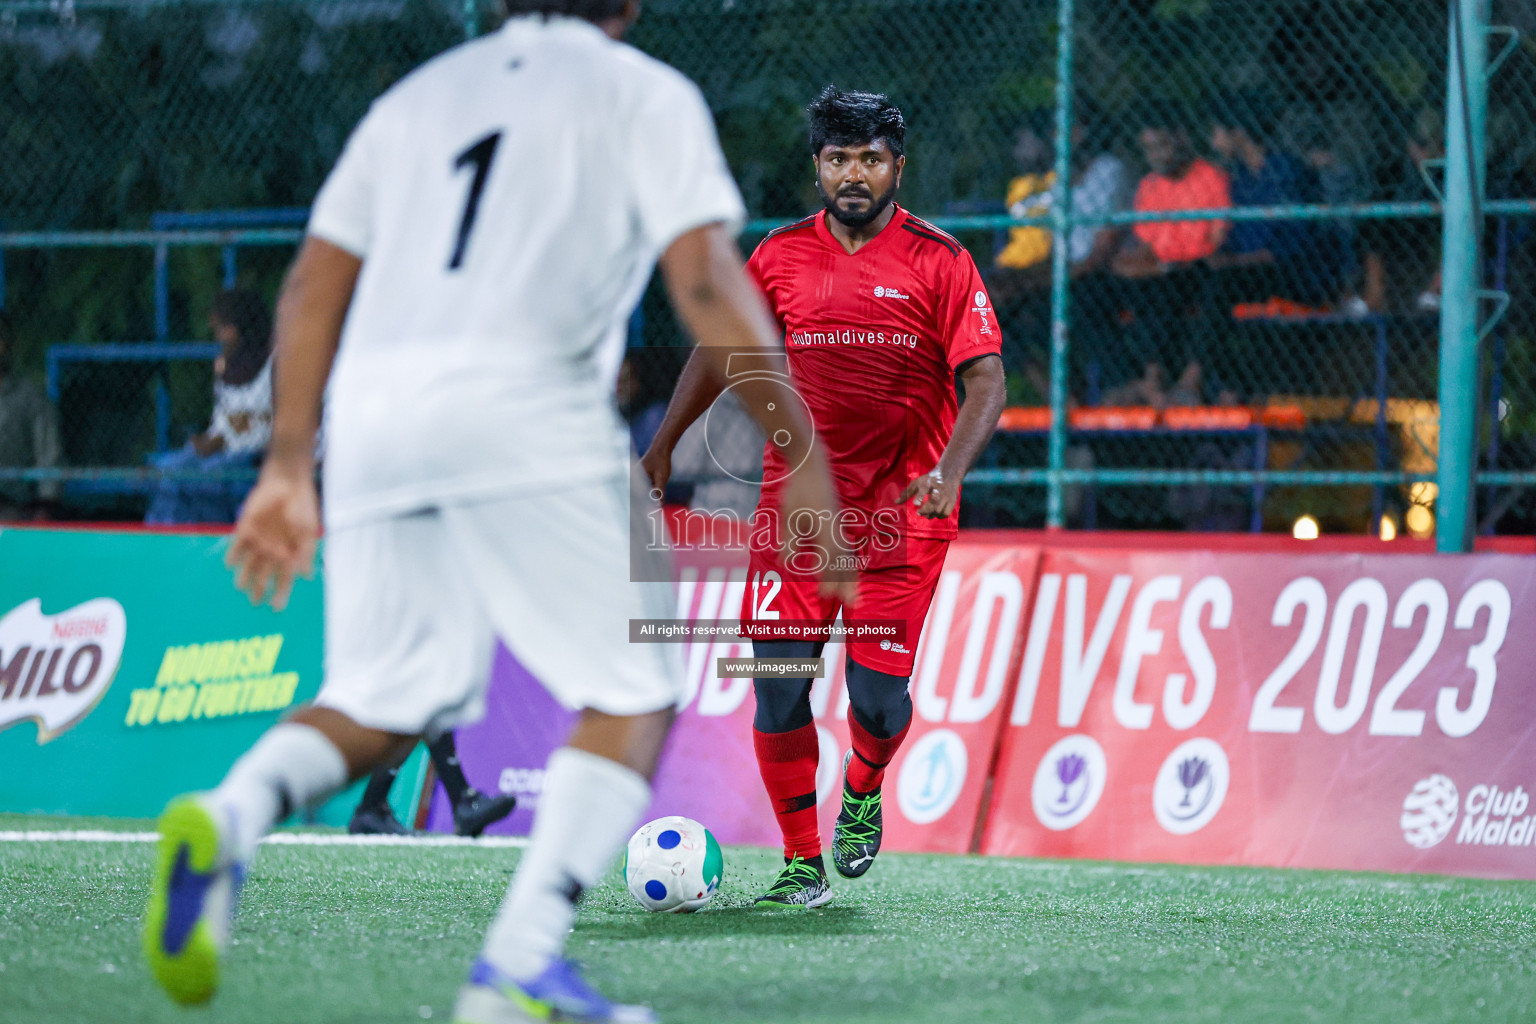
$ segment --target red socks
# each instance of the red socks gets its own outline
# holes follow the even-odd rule
[[[884,771],[905,739],[911,724],[910,719],[895,736],[885,739],[874,737],[861,726],[854,715],[850,714],[848,718],[854,756],[848,763],[847,784],[855,793],[867,794],[881,787]]]
[[[816,778],[819,746],[815,724],[809,724],[786,733],[766,733],[753,729],[754,745],[760,772],[784,837],[786,857],[798,856],[807,859],[821,855],[821,845],[817,821]]]
[[[784,837],[785,857],[799,856],[808,859],[820,855],[822,850],[818,827],[815,788],[818,757],[816,725],[812,724],[786,733],[766,733],[753,729],[754,745],[760,772]],[[885,770],[906,737],[910,727],[910,721],[894,736],[883,739],[875,737],[861,727],[854,715],[848,721],[855,756],[848,762],[847,783],[857,793],[866,794],[880,788]]]

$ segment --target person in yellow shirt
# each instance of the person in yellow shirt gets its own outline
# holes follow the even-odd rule
[[[1049,226],[1023,226],[1009,229],[1007,244],[998,253],[994,262],[997,267],[1018,270],[1037,267],[1047,262],[1051,251],[1052,235]],[[1017,218],[1049,215],[1055,176],[1054,171],[1042,173],[1025,173],[1010,180],[1005,201],[1010,215]]]
[[[1126,209],[1129,197],[1128,177],[1123,161],[1094,143],[1083,119],[1075,122],[1072,133],[1073,161],[1071,201],[1074,218],[1091,218]],[[1023,130],[1013,152],[1022,172],[1010,181],[1005,199],[1010,215],[1017,218],[1049,215],[1055,182],[1053,133],[1041,133],[1031,125]],[[1106,268],[1118,248],[1119,232],[1111,226],[1087,223],[1073,228],[1069,240],[1069,260],[1074,278]],[[1045,263],[1051,254],[1052,233],[1049,226],[1024,226],[1010,229],[1008,240],[993,262],[1000,268],[1025,269]]]
[[[988,277],[993,299],[1004,319],[1004,337],[1024,344],[1023,363],[1048,346],[1052,231],[1048,225],[1012,227]],[[1117,302],[1113,282],[1107,272],[1119,248],[1123,232],[1111,225],[1089,223],[1073,227],[1068,239],[1068,259],[1073,286],[1075,362],[1080,368],[1099,360],[1101,326],[1111,323]],[[1131,187],[1124,162],[1096,142],[1087,126],[1094,120],[1091,112],[1080,113],[1072,132],[1073,174],[1069,189],[1074,218],[1091,218],[1127,209]],[[1010,182],[1005,196],[1009,214],[1017,218],[1050,215],[1054,196],[1054,133],[1033,122],[1022,130],[1012,153],[1021,171]],[[1010,360],[1010,371],[1020,360]]]

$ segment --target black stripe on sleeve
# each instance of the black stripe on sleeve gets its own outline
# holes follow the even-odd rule
[[[797,222],[790,224],[781,226],[772,230],[764,237],[764,241],[785,233],[796,231],[811,226],[814,222],[817,216],[813,214]]]
[[[952,256],[958,258],[961,248],[960,243],[935,229],[927,229],[909,220],[902,225],[903,229],[921,237],[938,243],[948,250]]]

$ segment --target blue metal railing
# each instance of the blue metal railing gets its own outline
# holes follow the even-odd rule
[[[141,343],[65,344],[49,346],[45,358],[45,378],[49,400],[57,407],[61,398],[64,366],[72,363],[133,362],[212,361],[220,354],[221,348],[216,343],[198,342],[145,342]],[[156,444],[162,451],[170,446],[171,415],[169,390],[161,373],[156,378],[155,402]],[[0,472],[0,479],[7,478]]]
[[[57,400],[61,365],[69,361],[212,359],[218,347],[204,343],[169,343],[169,248],[185,246],[217,246],[222,250],[224,285],[236,283],[239,248],[297,245],[309,212],[303,208],[156,213],[147,231],[0,231],[0,257],[6,249],[151,248],[155,261],[155,343],[55,346],[48,351],[49,394]],[[1380,515],[1382,488],[1434,480],[1434,475],[1386,470],[1387,451],[1384,395],[1386,390],[1386,320],[1376,317],[1357,322],[1375,331],[1376,470],[1173,470],[1122,468],[1066,469],[976,469],[966,481],[990,485],[1036,486],[1086,483],[1119,486],[1163,486],[1189,484],[1244,486],[1370,486],[1374,489],[1373,514]],[[1079,225],[1127,225],[1145,222],[1218,220],[1362,220],[1439,217],[1444,212],[1440,202],[1365,203],[1342,206],[1296,205],[1139,213],[1130,211],[1073,219]],[[58,469],[0,469],[0,480],[136,480],[159,477],[159,470],[109,467]],[[930,217],[938,227],[957,232],[1028,226],[1054,227],[1050,216],[963,215]],[[1487,487],[1528,487],[1536,485],[1536,471],[1484,471],[1477,474],[1477,484]],[[1515,218],[1536,218],[1536,200],[1494,200],[1483,205],[1486,214]],[[162,379],[156,397],[157,438],[164,448],[169,434],[169,399]],[[787,222],[780,219],[756,219],[745,224],[744,235],[757,237]],[[1326,318],[1304,318],[1297,323],[1342,321]]]

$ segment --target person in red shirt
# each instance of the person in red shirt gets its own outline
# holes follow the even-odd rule
[[[1200,392],[1207,325],[1189,320],[1192,309],[1203,315],[1208,302],[1212,260],[1225,241],[1230,225],[1225,219],[1138,222],[1130,239],[1115,259],[1112,269],[1123,282],[1126,301],[1136,319],[1131,338],[1148,388],[1155,393],[1169,374],[1181,370],[1175,391]],[[1195,154],[1186,126],[1167,110],[1148,114],[1138,138],[1149,171],[1137,188],[1133,205],[1137,212],[1185,211],[1231,207],[1228,177],[1223,171]]]
[[[1140,134],[1139,140],[1150,170],[1137,187],[1132,207],[1138,212],[1160,212],[1223,209],[1231,206],[1229,179],[1224,171],[1194,154],[1186,131],[1162,127],[1149,127]],[[1134,241],[1121,252],[1117,264],[1127,276],[1159,274],[1197,260],[1209,259],[1220,249],[1230,227],[1226,220],[1147,221],[1134,225]]]
[[[819,591],[812,573],[825,562],[816,551],[781,554],[784,533],[800,536],[801,526],[776,521],[780,494],[793,470],[773,447],[766,450],[762,493],[750,533],[750,562],[740,618],[759,658],[819,658],[825,639],[793,639],[795,629],[826,629],[841,612],[849,634],[846,646],[852,749],[844,763],[844,788],[833,844],[834,866],[847,878],[867,872],[881,843],[881,779],[910,728],[912,709],[908,688],[917,644],[950,542],[957,534],[960,482],[996,428],[1005,393],[997,319],[973,259],[958,241],[894,203],[905,163],[905,124],[900,110],[883,95],[827,89],[809,108],[811,152],[824,211],[768,234],[747,263],[784,331],[791,389],[804,402],[828,456],[844,508],[837,523],[855,561],[858,596],[849,606]],[[831,899],[816,820],[817,737],[809,698],[812,678],[755,678],[754,744],[760,770],[784,836],[785,869],[756,904],[762,907],[815,907]],[[685,369],[661,426],[642,463],[655,487],[665,487],[672,445],[724,388],[695,358]],[[965,401],[957,403],[956,374],[964,385]]]

